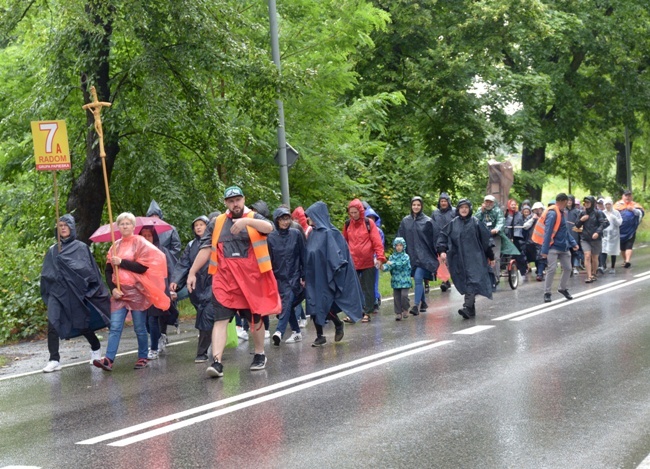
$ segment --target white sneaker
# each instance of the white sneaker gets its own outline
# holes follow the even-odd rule
[[[298,323],[299,323],[299,326],[301,329],[306,327],[307,323],[307,320],[305,319],[300,319]]]
[[[237,334],[238,338],[245,341],[249,340],[249,338],[248,334],[242,327],[238,326],[237,327]]]
[[[293,334],[284,342],[287,343],[295,343],[300,342],[302,341],[302,337],[301,333],[293,332]]]
[[[269,339],[271,336],[270,332],[269,330],[265,330],[265,339]]]
[[[61,370],[61,365],[59,361],[49,361],[46,366],[42,369],[43,372],[48,373]]]
[[[168,343],[168,338],[166,334],[161,334],[159,341],[159,345],[158,350],[159,354],[164,352],[166,351],[166,347]]]
[[[152,350],[150,349],[148,353],[147,359],[150,360],[154,360],[159,358],[159,351],[157,350]]]
[[[93,365],[93,361],[96,360],[101,360],[102,356],[101,353],[101,349],[99,349],[95,351],[91,351],[90,365]]]
[[[275,346],[279,346],[281,342],[282,337],[282,333],[280,331],[276,331],[273,335],[272,339]]]

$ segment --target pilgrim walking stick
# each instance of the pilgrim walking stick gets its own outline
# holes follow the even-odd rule
[[[95,87],[91,86],[90,91],[92,98],[92,102],[84,105],[83,109],[91,112],[94,117],[94,125],[99,141],[100,158],[102,163],[103,176],[106,195],[109,220],[109,224],[111,232],[112,249],[114,248],[115,240],[110,193],[105,159],[106,155],[104,147],[102,122],[100,113],[103,107],[109,107],[113,104],[109,102],[102,102],[98,101],[97,93]],[[114,266],[117,290],[120,290],[119,274],[118,267]]]

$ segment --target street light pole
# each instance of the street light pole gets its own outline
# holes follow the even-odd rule
[[[280,183],[282,198],[282,203],[287,206],[290,206],[288,170],[286,147],[286,140],[283,103],[279,96],[276,100],[278,108],[278,120],[279,120],[277,132],[278,144],[278,157],[280,169]],[[268,0],[269,15],[270,19],[271,47],[273,60],[280,74],[281,70],[278,33],[278,27],[276,5],[276,0]]]

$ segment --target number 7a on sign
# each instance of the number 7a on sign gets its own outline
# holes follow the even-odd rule
[[[67,128],[64,120],[58,120],[56,121],[31,121],[31,127],[34,145],[36,169],[40,171],[46,171],[67,170],[71,169],[71,163],[68,143]]]

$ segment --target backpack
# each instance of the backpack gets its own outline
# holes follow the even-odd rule
[[[370,220],[369,217],[364,217],[365,224],[368,232],[369,234],[371,230],[370,224]],[[348,218],[345,222],[344,230],[347,232],[348,228],[350,224],[350,219]]]

